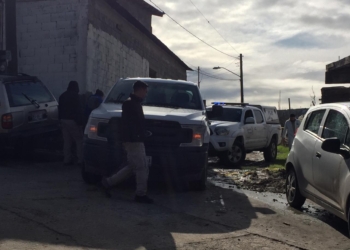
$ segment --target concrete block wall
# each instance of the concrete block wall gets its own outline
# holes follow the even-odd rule
[[[115,59],[117,63],[113,68],[115,76],[111,78],[115,81],[121,77],[149,76],[149,67],[157,72],[157,77],[161,78],[180,79],[187,80],[186,70],[177,60],[124,18],[116,11],[109,6],[104,0],[92,0],[89,5],[88,19],[89,25],[89,43],[91,48],[98,48],[98,42],[92,43],[91,38],[100,35],[100,40],[102,44],[108,44],[111,48],[111,41],[115,39],[118,45],[114,48],[113,53],[116,57]],[[92,86],[100,86],[100,82],[96,83],[97,79],[102,82],[103,76],[98,76],[94,73]],[[91,69],[92,51],[88,49],[89,64]],[[109,38],[105,41],[107,37],[100,34],[107,34]],[[141,62],[147,66],[140,65]],[[98,60],[96,60],[95,67],[96,69],[96,64]],[[103,51],[109,51],[105,49]]]
[[[76,80],[80,83],[81,92],[84,92],[85,86],[85,68],[84,64],[86,51],[83,44],[86,43],[87,29],[87,8],[88,0],[17,0],[17,26],[18,52],[19,72],[38,76],[48,87],[54,94],[58,98],[67,88],[69,81]]]
[[[149,70],[149,64],[147,60],[143,58],[134,51],[125,46],[117,39],[113,36],[101,30],[97,29],[90,23],[88,31],[87,53],[87,90],[93,92],[98,88],[106,93],[116,82],[119,78],[148,76]]]

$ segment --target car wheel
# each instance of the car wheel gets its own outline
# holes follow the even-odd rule
[[[92,185],[96,184],[100,182],[102,177],[99,175],[91,173],[86,171],[85,166],[83,166],[82,168],[81,175],[82,173],[82,178],[86,184]]]
[[[264,150],[264,158],[266,162],[272,162],[276,160],[277,154],[277,143],[275,138],[273,138],[270,143],[268,147]]]
[[[241,142],[234,142],[234,143],[231,149],[230,149],[220,156],[221,160],[228,166],[233,167],[238,167],[242,164],[246,157],[246,154],[244,146]]]
[[[286,197],[288,202],[290,206],[294,208],[299,209],[302,207],[305,202],[306,198],[302,196],[300,192],[296,175],[294,169],[290,169],[287,174],[286,185]]]

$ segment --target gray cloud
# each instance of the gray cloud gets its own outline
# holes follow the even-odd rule
[[[288,38],[282,39],[273,44],[280,47],[291,48],[307,49],[314,48],[320,48],[320,49],[338,46],[341,46],[345,41],[344,37],[333,35],[318,35],[306,33],[299,33]]]
[[[337,17],[322,16],[308,15],[304,15],[299,19],[305,24],[312,25],[316,25],[322,27],[326,27],[334,29],[343,30],[350,30],[350,16],[348,15],[341,15]],[[350,5],[350,0],[349,3]]]

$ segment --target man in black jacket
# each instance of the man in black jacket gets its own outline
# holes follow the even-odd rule
[[[78,164],[81,165],[83,164],[83,136],[82,125],[83,121],[82,117],[83,113],[79,97],[79,84],[75,81],[71,81],[68,86],[67,91],[62,94],[59,98],[59,108],[58,106],[60,125],[61,123],[63,137],[64,141],[64,165],[72,165],[72,147],[73,141],[75,142],[77,149]]]
[[[146,96],[148,91],[148,85],[144,82],[138,81],[133,84],[134,93],[123,103],[122,110],[122,123],[121,136],[123,144],[127,154],[127,166],[114,175],[108,178],[102,180],[102,184],[106,191],[108,196],[110,196],[108,190],[110,187],[119,183],[130,177],[134,173],[136,176],[136,185],[137,183],[135,201],[142,203],[153,203],[153,200],[147,196],[147,186],[149,170],[148,167],[148,163],[146,157],[144,142],[145,138],[145,119],[141,103]]]

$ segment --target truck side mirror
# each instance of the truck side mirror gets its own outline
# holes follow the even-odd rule
[[[255,119],[252,117],[247,117],[245,121],[245,124],[255,124]]]
[[[215,105],[213,106],[212,107],[212,117],[221,117],[223,114],[223,107],[219,105]]]

